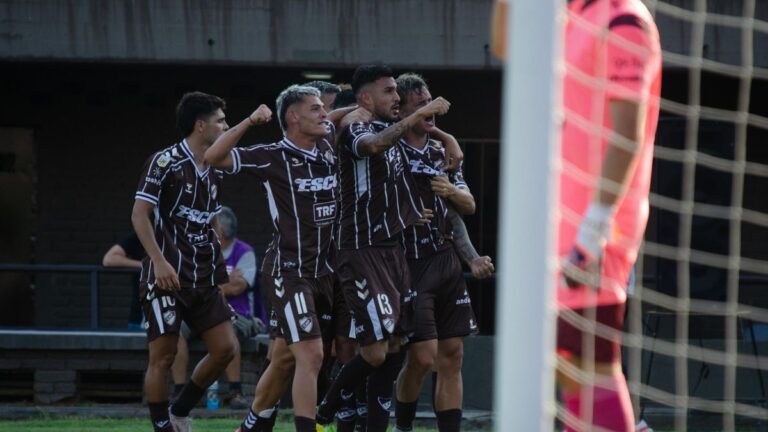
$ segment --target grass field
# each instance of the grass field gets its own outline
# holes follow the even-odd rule
[[[126,432],[151,431],[151,426],[148,419],[107,419],[79,418],[75,417],[48,419],[42,417],[33,419],[20,421],[0,420],[0,432],[101,432],[105,431],[114,432]],[[241,418],[216,418],[214,419],[194,419],[193,430],[197,432],[233,432],[239,425]],[[276,425],[274,432],[294,432],[293,423],[286,419]],[[425,428],[415,428],[416,432],[433,432],[437,429]]]

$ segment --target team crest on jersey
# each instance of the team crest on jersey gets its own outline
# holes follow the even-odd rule
[[[176,318],[176,314],[174,310],[169,310],[163,313],[163,319],[167,325],[171,325],[175,322]]]
[[[168,165],[171,159],[171,155],[170,154],[166,152],[159,157],[156,162],[159,167],[163,168]]]
[[[311,318],[307,317],[303,317],[299,320],[299,324],[303,331],[307,333],[311,332],[311,331],[313,327],[313,322]]]
[[[335,163],[335,156],[334,156],[332,151],[329,149],[324,152],[323,157],[328,163],[333,164]]]
[[[389,318],[385,318],[383,321],[383,325],[385,329],[386,329],[388,333],[393,333],[395,325],[393,319]]]

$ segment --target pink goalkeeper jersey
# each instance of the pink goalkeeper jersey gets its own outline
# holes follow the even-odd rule
[[[569,5],[565,36],[566,70],[564,80],[565,121],[562,138],[562,163],[560,177],[560,209],[558,255],[563,258],[573,245],[581,218],[595,195],[612,126],[609,101],[621,99],[642,101],[646,103],[645,133],[637,165],[632,173],[629,187],[620,200],[603,261],[601,289],[596,297],[591,289],[571,290],[562,287],[557,291],[560,306],[581,307],[591,304],[615,304],[626,300],[626,288],[631,267],[635,262],[648,217],[649,205],[648,201],[654,141],[659,112],[659,101],[661,81],[661,52],[658,31],[649,12],[640,0],[574,0]]]

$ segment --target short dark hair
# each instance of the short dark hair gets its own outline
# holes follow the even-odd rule
[[[226,110],[226,104],[224,100],[216,96],[196,91],[184,94],[178,104],[176,110],[176,116],[177,126],[183,137],[189,136],[192,132],[196,121],[210,116],[218,109]]]
[[[314,80],[316,81],[311,81],[302,85],[305,86],[312,87],[317,89],[322,93],[330,93],[337,94],[341,92],[341,88],[337,85],[326,81]]]
[[[396,81],[397,85],[397,91],[402,104],[406,103],[408,94],[413,93],[420,93],[422,89],[429,89],[423,77],[415,73],[404,73],[397,77]]]
[[[356,98],[354,93],[351,88],[341,91],[336,97],[333,103],[333,109],[336,109],[346,107],[356,103]]]
[[[351,83],[354,94],[357,97],[361,88],[366,85],[374,82],[381,78],[395,77],[391,68],[386,65],[378,64],[376,65],[367,65],[359,66],[354,72]]]

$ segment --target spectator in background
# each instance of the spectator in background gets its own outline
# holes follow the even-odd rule
[[[225,205],[215,217],[214,228],[221,244],[221,249],[229,276],[229,282],[219,286],[235,314],[233,322],[237,338],[240,344],[244,343],[247,339],[265,331],[266,315],[261,294],[255,285],[257,269],[256,258],[252,247],[236,238],[238,225],[235,213]],[[229,400],[230,409],[248,409],[249,403],[243,396],[240,376],[241,366],[240,348],[238,344],[237,353],[224,371],[229,383],[229,394],[225,399]],[[187,371],[189,356],[188,341],[195,337],[187,325],[182,323],[176,358],[172,366],[172,372],[176,392],[180,391],[187,379]]]
[[[145,250],[134,231],[123,237],[106,252],[102,260],[103,267],[121,267],[141,269],[142,261],[146,255]],[[128,330],[143,330],[142,326],[145,320],[141,308],[139,301],[139,272],[132,274],[131,285],[131,299],[130,310],[128,320]]]

